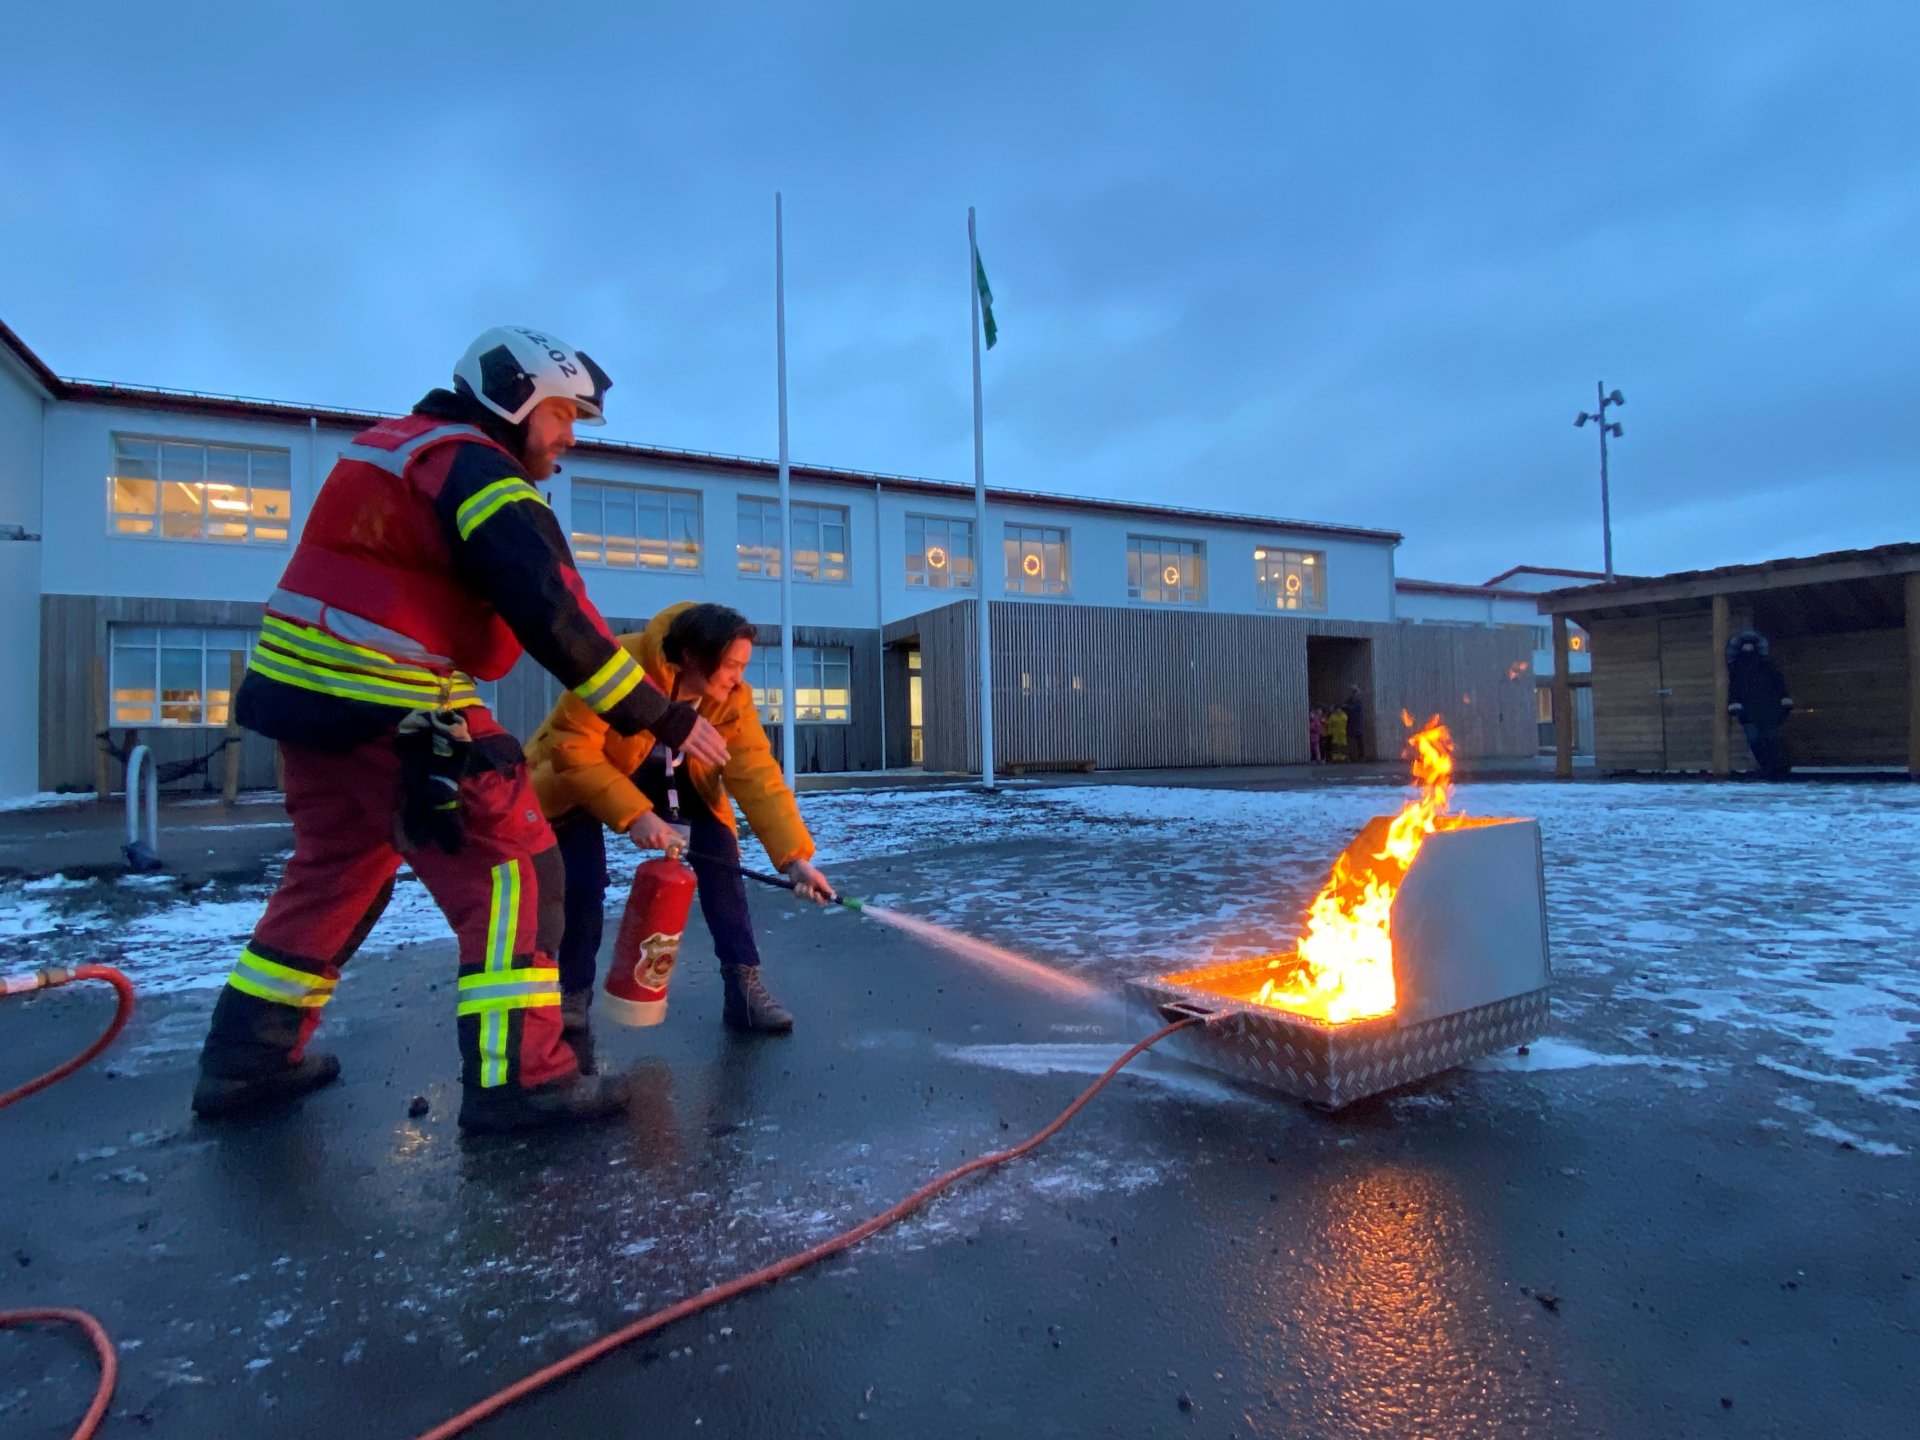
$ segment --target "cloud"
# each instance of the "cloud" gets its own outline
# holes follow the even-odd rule
[[[103,7],[22,12],[0,78],[24,123],[0,136],[1,313],[64,372],[372,407],[409,404],[482,324],[529,319],[587,345],[615,374],[611,436],[734,453],[773,452],[771,195],[785,191],[793,453],[823,463],[965,479],[971,472],[964,213],[976,204],[1004,340],[987,359],[989,474],[1004,484],[1378,525],[1407,533],[1400,572],[1471,581],[1518,563],[1597,564],[1597,455],[1571,421],[1599,377],[1629,393],[1614,477],[1621,565],[1648,571],[1903,537],[1920,447],[1905,418],[1919,379],[1919,88],[1909,83],[1920,13],[1894,0],[1835,9],[1620,3],[1597,38],[1587,14],[1514,4],[1479,9],[1107,6],[1097,26],[1076,9],[989,3],[952,13],[881,3],[603,14],[560,26],[490,0],[460,8]]]

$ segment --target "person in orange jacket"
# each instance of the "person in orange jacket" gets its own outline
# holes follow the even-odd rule
[[[751,657],[755,628],[741,613],[721,605],[680,603],[658,613],[642,632],[616,638],[669,700],[691,702],[724,739],[729,757],[722,767],[675,755],[650,734],[622,735],[571,694],[565,695],[527,746],[534,789],[556,835],[565,868],[565,922],[557,956],[562,996],[563,1035],[588,1071],[594,1064],[589,1014],[604,923],[604,896],[608,881],[605,829],[626,833],[640,848],[675,853],[688,846],[699,899],[721,966],[725,986],[724,1023],[738,1030],[784,1034],[794,1026],[791,1014],[766,990],[748,912],[731,796],[739,802],[756,837],[803,897],[825,904],[834,897],[833,886],[811,862],[816,850],[762,726],[744,672]],[[684,842],[667,817],[675,807],[690,832]]]

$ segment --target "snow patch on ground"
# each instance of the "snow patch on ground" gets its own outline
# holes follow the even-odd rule
[[[82,793],[60,792],[40,792],[35,794],[0,800],[0,813],[34,810],[70,808],[89,803],[96,797],[90,792]]]
[[[1815,1138],[1829,1140],[1847,1147],[1880,1157],[1904,1156],[1908,1152],[1898,1145],[1868,1138],[1854,1131],[1842,1127],[1819,1115],[1812,1101],[1798,1095],[1786,1094],[1777,1097],[1776,1104],[1782,1109],[1806,1119],[1805,1133]]]
[[[1469,814],[1536,816],[1542,827],[1555,984],[1554,1041],[1491,1064],[1497,1070],[1655,1066],[1751,1072],[1756,1062],[1785,1076],[1850,1088],[1875,1104],[1920,1110],[1920,892],[1902,879],[1920,869],[1920,793],[1909,787],[1845,783],[1784,787],[1632,783],[1615,785],[1465,784],[1455,807]],[[1242,959],[1288,946],[1333,857],[1370,816],[1396,809],[1403,791],[1380,785],[1275,792],[1095,786],[984,792],[954,789],[808,795],[802,802],[825,868],[854,893],[1118,989],[1126,978],[1204,959]],[[0,884],[0,967],[32,957],[55,934],[65,941],[63,959],[121,964],[147,992],[219,986],[272,885],[230,886],[186,897],[167,875],[94,881],[53,879]],[[392,903],[366,945],[369,952],[448,942],[451,934],[421,883],[403,870]],[[617,906],[642,853],[612,840],[610,902]],[[745,863],[765,868],[766,854],[748,837]]]
[[[1546,1037],[1532,1042],[1525,1055],[1507,1051],[1484,1057],[1471,1063],[1468,1068],[1489,1072],[1512,1073],[1635,1066],[1696,1070],[1703,1068],[1695,1063],[1663,1056],[1639,1054],[1603,1054],[1562,1039]]]

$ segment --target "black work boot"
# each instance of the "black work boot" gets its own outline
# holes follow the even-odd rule
[[[598,1073],[589,1013],[593,994],[591,989],[563,992],[560,1010],[563,1027],[562,1039],[572,1050],[581,1074],[590,1076]]]
[[[457,1124],[467,1132],[502,1132],[584,1123],[610,1118],[625,1111],[630,1091],[625,1077],[577,1076],[532,1088],[509,1085],[485,1088],[465,1085]]]
[[[729,1028],[756,1033],[785,1034],[793,1030],[794,1018],[767,990],[760,976],[760,966],[722,966],[725,994],[723,1021]]]
[[[309,1053],[299,1063],[252,1076],[237,1077],[219,1076],[202,1068],[191,1102],[193,1111],[202,1117],[215,1118],[286,1103],[334,1081],[340,1074],[340,1063],[333,1054]]]

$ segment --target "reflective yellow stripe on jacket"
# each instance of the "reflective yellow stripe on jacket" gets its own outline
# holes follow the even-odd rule
[[[270,614],[263,621],[261,637],[250,666],[268,678],[306,690],[352,700],[413,709],[430,707],[465,708],[482,703],[471,678],[457,671],[443,675],[425,667],[394,659],[379,651],[340,640],[324,631]]]
[[[456,512],[456,522],[460,539],[465,542],[487,520],[508,504],[525,501],[546,505],[546,501],[539,491],[523,479],[516,477],[493,482],[477,492],[460,505]]]
[[[624,648],[616,648],[612,656],[593,676],[572,689],[596,714],[606,715],[644,680],[644,672]]]

